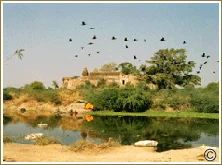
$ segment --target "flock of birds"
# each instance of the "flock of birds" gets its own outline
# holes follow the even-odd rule
[[[197,72],[196,70],[197,74],[200,74],[200,70],[202,69],[203,65],[207,64],[208,61],[206,61],[202,64],[200,64],[199,69]],[[205,54],[206,53],[204,53],[200,56],[204,58],[206,57],[207,59],[211,57],[210,56]],[[85,26],[87,25],[85,21],[82,21],[82,24],[80,25]],[[164,37],[163,36],[160,40],[161,42],[166,41]],[[95,34],[92,38],[92,40],[96,40],[97,38]],[[118,39],[114,36],[110,39],[112,40],[116,40]],[[86,45],[91,45],[95,44],[92,42],[90,42]],[[127,37],[123,40],[126,42],[129,41]],[[134,55],[133,58],[135,60],[137,59],[136,55]],[[130,47],[126,44],[125,47],[127,49]],[[138,39],[133,39],[134,42],[138,41]],[[187,44],[187,42],[185,41],[183,41],[183,44]],[[69,42],[72,42],[72,40],[70,37]],[[81,49],[83,50],[85,47],[82,46]],[[98,54],[101,52],[99,51],[95,52]],[[91,29],[96,29],[92,27],[89,29],[93,30]],[[91,55],[89,52],[88,56],[90,57]],[[146,39],[144,39],[144,42],[146,42]],[[78,55],[75,55],[75,57],[78,57]],[[191,62],[193,61],[189,61],[188,64]],[[171,63],[174,64],[174,61]],[[215,73],[215,71],[212,72]],[[139,61],[141,61],[140,59]],[[217,62],[219,62],[218,60]]]

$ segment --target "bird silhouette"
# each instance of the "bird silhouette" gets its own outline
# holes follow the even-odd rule
[[[75,57],[78,57],[78,55],[75,55]]]
[[[116,40],[117,38],[116,39],[113,35],[112,40]]]
[[[91,54],[88,54],[89,58]]]
[[[134,41],[139,41],[136,39],[134,39]]]
[[[205,53],[204,52],[201,56],[201,57],[205,57]]]
[[[137,58],[134,54],[134,59],[138,59]]]
[[[166,41],[163,36],[160,40],[161,41]]]
[[[206,64],[207,64],[207,60],[206,62],[203,63]]]
[[[144,39],[144,42],[146,42],[146,39]]]
[[[88,45],[92,45],[94,43],[91,42],[89,43],[88,44]]]
[[[130,41],[126,39],[128,38],[125,38],[124,41]]]
[[[219,62],[218,60],[217,62]]]
[[[72,40],[70,37],[69,41],[71,42]]]
[[[127,44],[126,47],[127,48],[128,48]]]
[[[195,61],[189,61],[188,64],[190,64],[194,62]]]
[[[94,35],[92,39],[96,39],[98,38]]]
[[[81,47],[81,49],[84,49],[84,47]]]
[[[97,54],[101,52],[97,51]]]
[[[82,22],[82,26],[86,25],[86,24],[83,20]]]
[[[89,28],[92,29],[96,29],[94,28]]]
[[[187,44],[187,42],[185,41],[183,41],[183,44]]]
[[[211,57],[209,56],[208,54],[207,58]]]
[[[199,72],[201,71],[197,71],[197,74],[201,73]]]
[[[215,73],[215,71],[212,72]]]

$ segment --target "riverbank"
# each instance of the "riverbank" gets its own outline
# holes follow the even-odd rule
[[[48,103],[40,103],[36,101],[33,100],[19,104],[15,103],[17,102],[11,101],[4,102],[4,109],[3,114],[7,116],[12,116],[19,113],[25,116],[41,116],[39,115],[45,116],[49,116],[54,115],[57,109],[60,109],[61,112],[68,113],[72,108],[73,112],[75,109],[78,113],[78,115],[80,115],[86,113],[90,115],[101,116],[139,116],[158,117],[171,117],[198,118],[215,119],[219,119],[219,113],[201,113],[189,111],[181,112],[176,112],[178,111],[173,112],[163,111],[159,111],[149,110],[145,112],[136,112],[132,113],[128,112],[122,112],[102,111],[95,111],[84,109],[84,103],[72,103],[65,106],[63,105],[56,105]],[[23,113],[20,113],[20,108],[25,108],[27,112]]]
[[[206,148],[199,147],[195,148],[174,150],[171,150],[159,153],[155,151],[153,147],[141,147],[127,146],[111,147],[107,149],[93,152],[91,151],[76,152],[69,150],[69,146],[66,146],[58,144],[53,144],[45,146],[41,146],[29,144],[7,143],[3,145],[3,157],[4,161],[11,162],[208,162],[204,159],[203,155]],[[219,158],[220,154],[218,148],[216,149],[217,157],[213,162],[219,162]]]

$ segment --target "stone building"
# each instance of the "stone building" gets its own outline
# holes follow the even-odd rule
[[[96,86],[98,81],[103,78],[108,84],[114,82],[116,82],[119,86],[123,86],[127,83],[129,82],[134,85],[136,85],[138,81],[135,75],[124,75],[123,73],[119,72],[99,72],[97,68],[95,68],[93,72],[88,72],[87,68],[85,67],[82,72],[82,76],[80,77],[63,77],[62,82],[62,87],[68,89],[75,89],[78,85],[83,84],[88,80],[89,81]]]

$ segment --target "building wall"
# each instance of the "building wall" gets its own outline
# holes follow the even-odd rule
[[[118,83],[120,86],[124,86],[129,82],[135,86],[136,85],[138,81],[136,78],[136,76],[130,75],[125,75],[119,72],[91,72],[88,76],[84,76],[76,78],[66,77],[63,78],[62,83],[62,87],[65,88],[70,89],[74,89],[79,85],[84,84],[87,80],[89,81],[96,86],[98,81],[102,78],[106,79],[105,80],[108,84],[114,82]],[[149,86],[151,89],[155,88],[153,85],[149,84]]]

